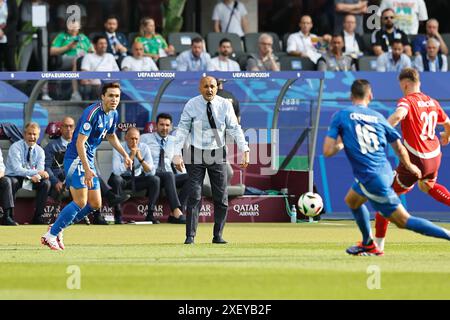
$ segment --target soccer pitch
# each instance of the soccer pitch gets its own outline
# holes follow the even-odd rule
[[[423,236],[390,225],[385,257],[353,257],[346,254],[345,249],[361,238],[354,221],[322,221],[317,224],[263,223],[227,223],[223,237],[230,243],[226,245],[211,245],[212,224],[200,223],[195,246],[183,245],[185,226],[167,224],[149,225],[96,226],[76,225],[68,229],[65,234],[66,250],[61,252],[52,251],[40,244],[39,238],[46,230],[46,226],[0,227],[0,299],[7,299],[450,299],[450,242]],[[440,224],[448,229],[450,224]]]

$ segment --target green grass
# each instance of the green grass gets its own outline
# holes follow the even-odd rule
[[[79,225],[69,228],[65,234],[66,251],[62,252],[51,251],[39,244],[39,237],[46,230],[45,226],[0,227],[0,299],[224,299],[450,299],[450,252],[449,242],[419,235],[390,226],[385,257],[353,257],[345,254],[344,249],[360,238],[354,222],[331,222],[323,221],[318,224],[255,224],[228,223],[223,236],[229,241],[228,245],[211,245],[212,224],[200,224],[195,246],[184,246],[184,225],[157,225],[91,226]],[[66,285],[69,275],[66,268],[72,265],[80,266],[81,274],[81,290],[69,290]],[[366,285],[369,275],[366,269],[371,265],[377,265],[381,271],[381,289],[369,290]]]

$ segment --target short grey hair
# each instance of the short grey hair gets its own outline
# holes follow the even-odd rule
[[[271,35],[267,33],[263,33],[259,36],[258,41],[259,44],[263,39],[270,39],[272,42],[273,45],[273,39]]]
[[[430,43],[434,43],[439,49],[440,45],[440,42],[435,38],[429,38],[426,43],[427,43],[427,45]]]

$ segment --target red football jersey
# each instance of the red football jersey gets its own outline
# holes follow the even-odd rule
[[[448,117],[440,105],[438,101],[422,93],[414,93],[398,100],[397,108],[403,108],[408,111],[407,115],[401,122],[401,127],[403,135],[405,147],[413,154],[423,159],[430,159],[440,155],[440,143],[436,133],[436,125],[448,121]]]

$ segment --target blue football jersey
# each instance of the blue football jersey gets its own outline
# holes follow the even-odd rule
[[[364,182],[368,181],[373,174],[379,174],[380,172],[393,171],[387,159],[385,151],[387,143],[391,143],[401,138],[400,134],[394,129],[380,113],[363,106],[352,106],[335,113],[327,134],[330,137],[336,139],[340,134],[344,144],[344,149],[352,167],[354,175],[359,181]]]
[[[98,146],[106,136],[108,134],[114,134],[118,121],[118,112],[115,110],[106,114],[103,109],[102,103],[98,102],[91,105],[85,109],[76,126],[73,137],[67,148],[65,155],[65,159],[75,159],[78,157],[78,153],[76,149],[76,143],[79,133],[88,136],[88,138],[85,144],[87,159],[92,169],[94,166],[94,157],[95,151]]]

